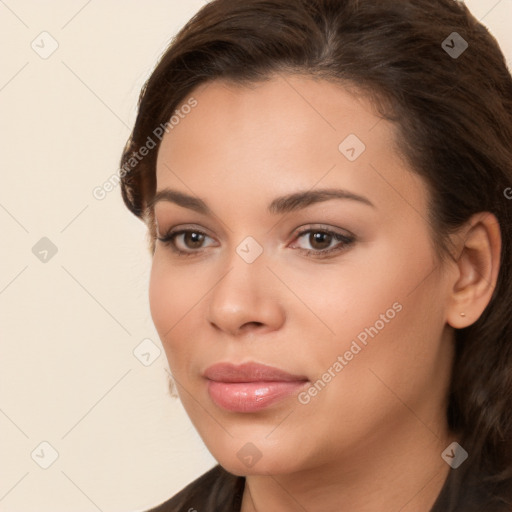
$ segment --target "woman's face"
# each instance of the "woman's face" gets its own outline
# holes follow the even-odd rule
[[[180,232],[166,243],[157,240],[150,282],[151,312],[186,411],[214,457],[227,469],[236,474],[288,473],[346,461],[369,461],[373,454],[402,442],[429,442],[445,431],[445,399],[453,353],[446,315],[450,285],[445,271],[436,258],[428,225],[426,185],[396,154],[393,125],[375,115],[369,101],[329,82],[288,75],[248,87],[217,81],[193,91],[197,106],[181,110],[181,118],[165,136],[159,150],[157,166],[157,192],[172,191],[180,194],[160,194],[154,208],[159,237]],[[265,373],[247,363],[267,365],[292,375]],[[216,372],[208,368],[224,362],[241,368],[222,367]]]

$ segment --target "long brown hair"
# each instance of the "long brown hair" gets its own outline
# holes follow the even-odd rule
[[[155,241],[152,212],[148,205],[156,190],[156,159],[162,128],[198,85],[219,78],[250,84],[281,72],[299,73],[355,86],[372,98],[381,115],[397,125],[397,147],[414,171],[423,177],[430,191],[430,221],[435,245],[442,257],[448,254],[447,236],[477,212],[490,211],[499,219],[503,243],[500,272],[493,297],[479,320],[469,327],[455,331],[456,352],[447,415],[450,428],[460,434],[460,443],[469,454],[469,459],[450,475],[432,512],[510,510],[512,506],[512,209],[512,80],[503,55],[494,37],[472,16],[462,1],[450,0],[212,0],[194,16],[171,43],[140,93],[138,117],[121,159],[122,195],[128,209],[148,223],[152,252]],[[147,144],[150,137],[158,146],[140,159],[141,148]]]

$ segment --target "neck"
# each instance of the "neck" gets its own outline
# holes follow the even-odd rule
[[[241,512],[262,512],[270,510],[278,510],[282,512],[354,512],[429,512],[434,504],[450,471],[450,467],[441,457],[441,453],[455,439],[446,428],[442,434],[433,432],[415,417],[411,415],[410,424],[394,431],[392,437],[386,431],[386,441],[379,435],[365,442],[364,446],[357,447],[349,454],[338,455],[336,462],[318,465],[292,473],[269,475],[247,475]]]

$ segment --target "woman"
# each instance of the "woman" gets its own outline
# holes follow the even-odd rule
[[[149,292],[151,311],[184,407],[218,465],[154,511],[483,511],[512,511],[512,334],[510,321],[512,245],[512,80],[496,41],[460,1],[446,0],[212,0],[183,28],[161,59],[142,91],[135,126],[122,158],[122,192],[127,208],[147,223],[153,260]]]

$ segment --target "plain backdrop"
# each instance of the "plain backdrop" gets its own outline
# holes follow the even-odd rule
[[[133,125],[139,91],[173,35],[205,2],[201,0],[56,0],[50,1],[0,0],[0,174],[0,512],[120,512],[143,511],[165,500],[215,464],[177,400],[167,394],[168,365],[150,315],[147,293],[150,264],[144,225],[125,209],[117,186],[98,200],[92,192],[107,183],[117,171],[120,154]],[[467,0],[467,5],[497,38],[510,62],[512,58],[512,0]]]

